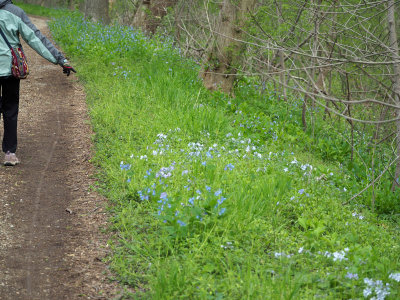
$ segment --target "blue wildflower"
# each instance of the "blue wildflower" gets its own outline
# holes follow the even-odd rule
[[[306,191],[304,189],[300,189],[298,192],[300,194],[302,194]]]
[[[226,209],[227,208],[222,208],[219,212],[219,216],[220,216],[225,213]]]
[[[190,198],[189,198],[188,202],[192,205],[194,205],[194,199],[196,198],[192,197]]]
[[[222,190],[221,189],[217,190],[214,194],[215,196],[219,196],[222,192]]]
[[[353,273],[355,274],[348,272],[345,277],[349,279],[359,279],[359,277],[357,273]]]
[[[130,164],[124,164],[124,163],[122,160],[120,164],[120,169],[123,170],[128,170],[132,167],[131,166]]]
[[[178,220],[177,223],[182,227],[188,225],[186,223],[180,220]]]
[[[220,205],[227,199],[224,197],[220,197],[222,198],[218,199],[218,204]]]
[[[211,187],[210,186],[206,186],[206,190],[209,191],[211,191]]]
[[[234,169],[234,165],[230,163],[229,164],[225,166],[224,170],[233,170]]]
[[[160,198],[163,199],[167,199],[167,194],[168,193],[164,192],[160,194]]]

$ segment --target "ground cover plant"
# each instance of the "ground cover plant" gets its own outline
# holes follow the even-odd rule
[[[347,205],[341,205],[363,187],[368,174],[354,176],[353,168],[346,168],[346,149],[340,138],[321,126],[319,140],[324,142],[314,144],[309,134],[302,131],[300,124],[301,118],[298,108],[302,100],[293,98],[284,104],[268,86],[262,93],[256,92],[253,84],[244,80],[238,86],[235,98],[206,91],[197,77],[197,64],[182,57],[171,41],[161,37],[150,39],[131,28],[117,25],[106,26],[86,21],[78,13],[55,19],[50,25],[53,36],[74,61],[80,78],[85,85],[95,134],[96,154],[94,161],[99,167],[100,188],[110,200],[110,211],[114,238],[110,243],[115,251],[109,261],[117,281],[135,288],[136,292],[125,297],[160,299],[285,299],[338,298],[395,299],[400,297],[400,258],[399,217],[395,202],[391,207],[394,213],[389,216],[370,211],[368,193]]]
[[[36,16],[53,17],[53,18],[60,17],[64,16],[69,14],[69,10],[62,8],[61,7],[56,9],[54,8],[51,9],[43,6],[25,3],[24,3],[20,1],[13,1],[14,4],[21,8],[28,13]]]

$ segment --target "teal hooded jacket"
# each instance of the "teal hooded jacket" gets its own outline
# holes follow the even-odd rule
[[[12,0],[0,0],[0,27],[7,38],[12,47],[16,47],[20,46],[20,37],[22,37],[25,42],[44,58],[53,63],[62,65],[67,62],[67,61],[60,51],[58,51],[50,41],[44,36],[41,33],[32,23],[24,11],[20,8],[12,4]],[[7,77],[11,75],[11,63],[12,59],[10,50],[3,38],[0,36],[0,77]]]

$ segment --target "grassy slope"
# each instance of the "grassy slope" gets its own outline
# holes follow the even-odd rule
[[[372,213],[362,202],[346,206],[340,204],[360,188],[360,184],[336,164],[324,162],[314,154],[304,152],[311,140],[299,127],[298,101],[293,100],[287,105],[277,101],[273,93],[256,94],[252,85],[244,83],[238,88],[236,100],[205,91],[198,80],[196,65],[180,57],[169,42],[145,39],[142,35],[124,27],[104,27],[86,22],[77,15],[59,19],[51,25],[53,36],[71,56],[77,67],[79,76],[85,85],[93,123],[97,151],[95,161],[99,166],[102,190],[111,201],[112,227],[116,237],[111,243],[115,251],[110,263],[119,281],[137,287],[138,293],[131,296],[158,299],[194,298],[205,299],[245,299],[314,298],[318,296],[328,298],[359,298],[370,289],[372,294],[389,292],[393,299],[400,296],[400,284],[389,276],[400,271],[400,257],[398,216],[387,220]],[[373,284],[364,278],[382,281],[391,285],[386,288],[377,281]]]

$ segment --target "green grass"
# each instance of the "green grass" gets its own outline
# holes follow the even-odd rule
[[[204,90],[197,76],[198,68],[195,63],[182,57],[169,40],[146,38],[140,33],[121,26],[104,26],[85,21],[76,13],[50,23],[53,36],[70,56],[85,87],[95,136],[96,153],[94,161],[99,167],[99,188],[110,200],[110,224],[115,236],[110,242],[113,252],[108,261],[118,281],[138,291],[125,297],[152,299],[315,299],[363,298],[369,286],[373,296],[377,292],[388,292],[387,299],[400,298],[400,284],[391,277],[400,272],[399,213],[397,201],[389,202],[392,214],[377,214],[370,211],[368,193],[345,207],[341,204],[363,187],[369,175],[358,170],[358,179],[353,170],[344,166],[349,154],[345,144],[329,129],[320,124],[317,129],[318,136],[314,139],[300,128],[300,99],[291,99],[288,104],[278,100],[272,91],[257,92],[250,80],[239,82],[235,99]]]
[[[37,5],[29,4],[18,1],[13,1],[14,4],[21,8],[26,12],[32,15],[47,17],[51,17],[55,18],[64,16],[69,14],[71,12],[64,8],[53,9]]]

